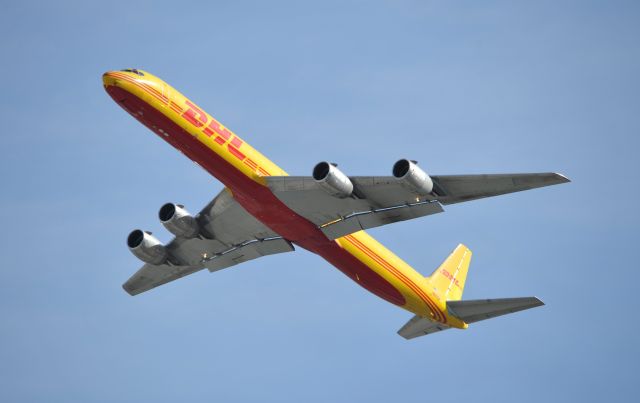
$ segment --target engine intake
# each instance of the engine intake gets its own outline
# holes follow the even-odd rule
[[[158,215],[161,222],[166,229],[177,237],[192,238],[196,237],[200,232],[199,226],[196,220],[183,206],[172,203],[165,203],[160,209]]]
[[[164,245],[149,232],[138,229],[134,229],[129,235],[127,239],[127,244],[131,252],[138,258],[144,262],[155,265],[160,265],[166,262],[168,258],[168,253]]]
[[[393,176],[399,179],[401,183],[401,185],[414,193],[421,196],[425,196],[431,194],[433,190],[433,182],[427,173],[417,166],[417,164],[413,161],[405,159],[401,159],[395,163],[392,170]]]
[[[314,167],[312,175],[315,181],[328,193],[334,197],[343,198],[351,196],[353,189],[353,185],[349,178],[335,166],[337,165],[326,162],[320,162]]]

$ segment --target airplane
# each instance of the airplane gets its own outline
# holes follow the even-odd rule
[[[391,176],[346,176],[335,163],[323,161],[315,165],[310,176],[291,176],[186,97],[158,77],[137,68],[105,72],[102,85],[116,103],[141,123],[223,183],[225,188],[196,215],[190,214],[183,205],[170,202],[160,208],[158,216],[162,224],[174,237],[166,246],[148,231],[135,229],[127,237],[128,249],[145,264],[122,285],[129,295],[136,295],[206,268],[213,272],[263,256],[294,251],[294,245],[319,255],[359,285],[377,296],[410,312],[415,315],[398,332],[403,338],[410,339],[452,328],[466,329],[471,323],[543,305],[536,297],[469,300],[461,300],[472,252],[461,243],[430,276],[423,276],[363,230],[443,212],[443,206],[498,195],[569,182],[565,176],[555,173],[460,175],[428,175],[414,160],[400,159],[393,166]]]

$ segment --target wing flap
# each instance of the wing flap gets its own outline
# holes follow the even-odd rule
[[[329,239],[336,239],[355,232],[388,224],[412,219],[424,216],[444,212],[439,203],[435,202],[420,202],[411,204],[397,206],[354,213],[348,216],[333,222],[321,226],[322,230]]]
[[[228,251],[205,259],[203,263],[206,268],[211,272],[217,271],[238,264],[263,256],[294,251],[292,243],[282,238],[273,238],[262,240],[253,240],[241,245],[235,247]]]
[[[483,320],[532,308],[544,305],[542,301],[535,297],[523,297],[521,298],[513,298],[491,299],[477,300],[447,301],[447,308],[449,313],[459,318],[467,323],[472,323]]]

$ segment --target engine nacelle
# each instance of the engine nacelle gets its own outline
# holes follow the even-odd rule
[[[433,190],[433,182],[427,173],[417,166],[415,162],[405,159],[401,159],[394,164],[392,172],[394,177],[398,178],[401,182],[402,186],[416,194],[421,196],[425,196],[431,194]]]
[[[160,265],[166,262],[168,258],[168,253],[164,245],[148,232],[137,229],[130,233],[127,239],[127,244],[131,252],[137,257],[144,262],[155,265]]]
[[[345,198],[350,196],[353,191],[353,185],[347,176],[343,173],[333,164],[326,162],[320,162],[314,167],[312,176],[317,183],[326,191],[331,195],[340,198]]]
[[[196,220],[183,206],[172,203],[165,203],[160,209],[158,215],[161,222],[168,231],[178,237],[191,238],[196,237],[200,232],[199,226]]]

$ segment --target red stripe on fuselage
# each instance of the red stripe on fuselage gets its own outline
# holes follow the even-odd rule
[[[334,241],[329,240],[314,224],[294,212],[285,205],[266,187],[261,185],[245,175],[162,113],[141,99],[117,86],[109,86],[105,89],[113,99],[134,117],[206,170],[230,188],[235,198],[247,211],[274,231],[290,241],[321,256],[356,282],[374,294],[394,304],[401,306],[405,304],[404,296],[386,280],[355,257],[342,248]],[[168,137],[159,132],[160,128]],[[138,111],[144,112],[141,116]]]
[[[438,321],[446,324],[446,318],[437,306],[422,289],[419,285],[414,282],[397,268],[373,251],[363,243],[351,235],[345,236],[345,240],[349,242],[354,246],[379,264],[391,273],[417,294],[423,302],[427,305]]]

